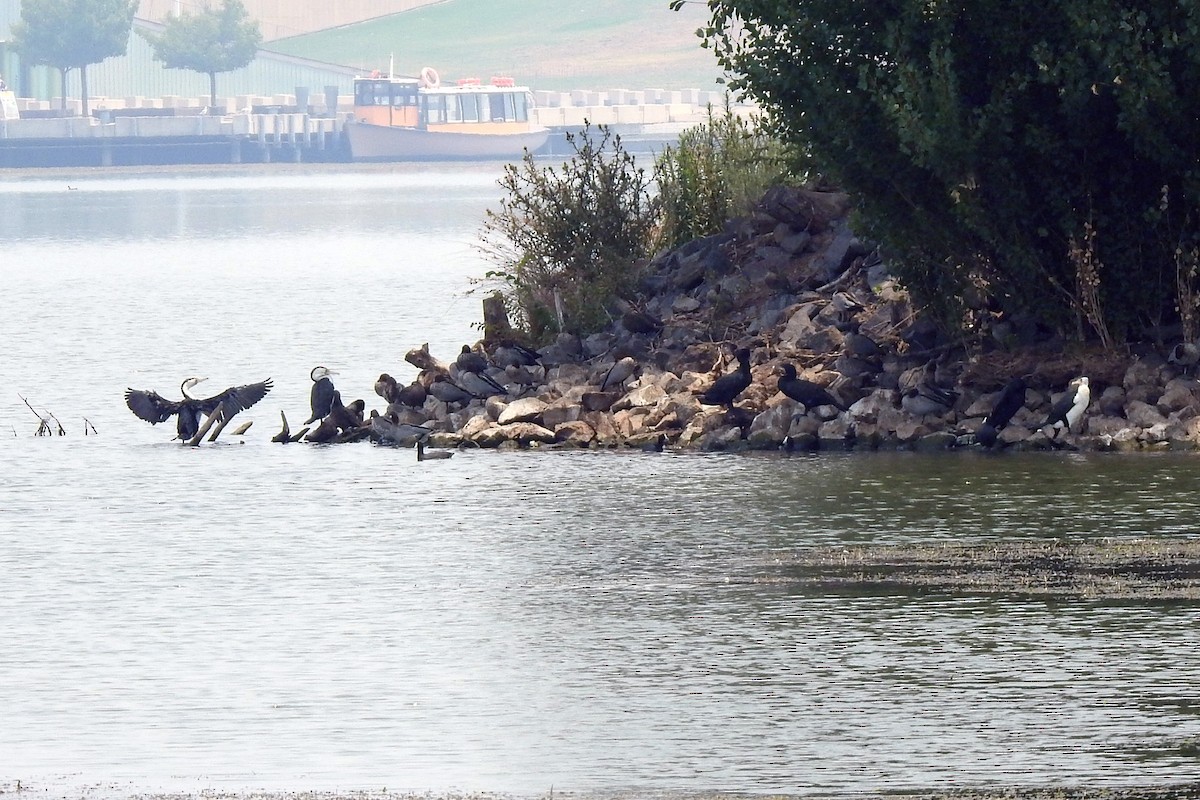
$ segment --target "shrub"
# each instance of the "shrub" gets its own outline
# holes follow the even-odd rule
[[[507,193],[498,211],[487,211],[482,236],[484,250],[501,266],[486,277],[501,280],[512,321],[527,332],[534,343],[543,342],[560,331],[583,335],[600,329],[609,322],[608,308],[614,298],[631,290],[636,269],[647,256],[658,216],[647,176],[621,144],[620,137],[604,126],[587,126],[578,134],[566,134],[574,155],[558,168],[541,166],[528,152],[520,163],[506,166],[500,185]]]
[[[655,173],[661,217],[657,245],[670,248],[718,232],[729,219],[747,213],[768,188],[785,177],[787,160],[781,144],[744,119],[734,114],[727,103],[720,115],[709,105],[707,122],[683,131],[676,146],[667,148],[656,160]]]

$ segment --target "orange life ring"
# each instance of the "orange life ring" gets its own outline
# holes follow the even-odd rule
[[[373,78],[380,78],[381,74],[380,70],[376,69],[371,71],[370,77]]]
[[[431,67],[425,67],[421,69],[420,76],[423,85],[428,88],[436,88],[440,86],[440,77],[437,71]]]

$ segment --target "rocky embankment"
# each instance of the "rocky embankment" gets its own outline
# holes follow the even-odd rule
[[[849,225],[850,201],[841,193],[776,188],[765,196],[755,214],[732,223],[726,231],[660,255],[642,269],[636,300],[613,310],[610,329],[584,338],[565,335],[533,356],[512,344],[502,326],[490,325],[487,337],[464,354],[447,354],[444,360],[421,347],[406,357],[422,371],[411,387],[399,386],[385,374],[376,389],[388,402],[387,413],[376,418],[374,438],[387,439],[396,424],[434,429],[434,445],[608,447],[684,447],[702,449],[942,448],[977,446],[982,437],[995,447],[1108,449],[1193,448],[1200,440],[1199,383],[1165,352],[1150,348],[1118,354],[1090,351],[1055,340],[1035,325],[978,309],[971,341],[946,339],[889,274],[887,263],[855,236]],[[1046,425],[1054,402],[1081,376],[1089,378],[1090,404],[1072,429]],[[976,436],[1007,384],[1016,377],[1024,381],[1010,422],[997,428],[995,439]],[[721,377],[735,372],[738,350],[747,353],[748,376],[728,400],[709,391]],[[780,380],[789,364],[800,381],[783,393]]]

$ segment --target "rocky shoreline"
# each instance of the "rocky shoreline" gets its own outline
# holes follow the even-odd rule
[[[564,334],[534,355],[517,346],[502,312],[485,313],[485,337],[462,353],[442,358],[416,347],[405,359],[421,371],[411,386],[401,386],[384,374],[375,389],[388,403],[386,410],[364,420],[361,405],[353,425],[326,433],[325,441],[364,437],[410,444],[413,427],[432,432],[428,444],[443,447],[676,447],[703,450],[940,449],[989,445],[995,448],[1117,450],[1195,449],[1200,443],[1199,386],[1188,359],[1173,358],[1167,343],[1115,353],[1086,349],[1054,338],[1031,321],[1007,318],[979,302],[969,339],[948,340],[890,277],[886,263],[850,230],[850,198],[840,193],[778,188],[767,194],[754,214],[730,224],[726,231],[660,255],[642,268],[635,299],[612,308],[609,329],[583,338]],[[1090,404],[1073,431],[1046,425],[1053,404],[1080,376],[1090,379]],[[1007,383],[1020,377],[1026,386],[1010,422],[998,430],[994,443],[978,434]],[[749,383],[725,404],[705,392],[731,371],[736,352],[748,353]],[[786,364],[793,366],[799,379],[829,392],[830,403],[779,391]],[[487,359],[468,370],[459,356]]]

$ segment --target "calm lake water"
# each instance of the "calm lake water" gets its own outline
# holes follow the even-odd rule
[[[1194,776],[1197,762],[1178,743],[1200,734],[1200,609],[1184,605],[804,594],[774,582],[779,554],[807,545],[1196,535],[1200,463],[1194,456],[825,454],[812,456],[460,451],[452,460],[416,464],[411,449],[271,444],[282,408],[295,424],[306,414],[311,366],[335,367],[342,393],[380,407],[371,385],[381,370],[410,381],[404,352],[424,342],[444,358],[478,337],[479,301],[471,281],[492,266],[474,246],[485,209],[498,207],[500,166],[276,167],[199,171],[0,174],[0,343],[0,791],[20,781],[50,796],[125,797],[148,791],[352,789],[489,790],[503,793],[713,791],[804,794],[1007,785],[1164,783]],[[175,398],[182,378],[199,373],[213,389],[273,376],[276,389],[243,417],[255,423],[243,439],[189,450],[170,442],[174,427],[147,426],[124,408],[125,387],[150,388]],[[69,435],[41,439],[23,397],[60,418]]]

